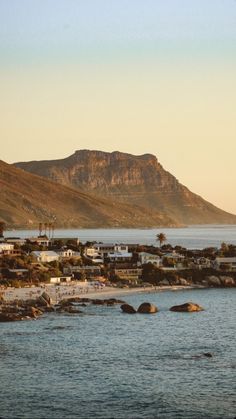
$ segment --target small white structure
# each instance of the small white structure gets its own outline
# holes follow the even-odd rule
[[[51,277],[50,279],[50,283],[54,284],[67,283],[71,282],[71,278],[72,279],[70,276],[65,276],[61,277]]]
[[[75,251],[71,249],[61,249],[55,252],[59,255],[60,258],[68,258],[75,257],[79,258],[80,257],[80,253]]]
[[[0,253],[8,254],[8,253],[10,254],[14,249],[14,244],[9,244],[11,243],[2,242],[4,243],[0,243]]]
[[[30,253],[38,262],[42,262],[49,263],[47,262],[57,261],[59,260],[59,256],[56,252],[52,251],[34,251]]]
[[[161,259],[158,255],[152,254],[145,252],[140,252],[138,255],[139,261],[141,265],[149,263],[151,263],[156,266],[159,267],[161,264]]]

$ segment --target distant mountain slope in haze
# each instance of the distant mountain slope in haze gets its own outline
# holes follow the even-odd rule
[[[23,228],[37,226],[39,222],[50,222],[55,221],[56,227],[96,228],[97,227],[137,227],[166,226],[178,224],[171,218],[150,210],[128,205],[123,203],[115,203],[108,199],[95,197],[91,196],[87,193],[64,186],[53,182],[48,179],[32,174],[0,160],[0,220],[5,222],[8,227],[21,227]]]
[[[63,185],[83,190],[100,196],[114,199],[118,202],[123,202],[134,205],[139,205],[153,211],[160,212],[182,224],[217,224],[236,223],[236,216],[226,212],[216,207],[197,195],[193,193],[184,186],[171,174],[163,169],[155,156],[148,154],[139,156],[118,152],[111,153],[99,151],[79,150],[67,158],[59,160],[43,161],[21,162],[14,165],[29,172],[43,176]]]

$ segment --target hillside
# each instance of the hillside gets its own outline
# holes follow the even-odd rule
[[[162,167],[155,156],[148,154],[138,156],[117,152],[110,153],[98,151],[80,150],[67,158],[59,160],[26,162],[16,163],[16,166],[28,171],[48,178],[60,184],[86,191],[101,197],[111,198],[117,202],[124,202],[133,205],[140,205],[152,211],[160,212],[182,224],[225,224],[236,223],[236,216],[226,212],[216,207],[199,196],[193,193],[184,186],[178,182],[176,178]]]
[[[168,217],[162,215],[150,210],[145,210],[136,206],[131,206],[121,203],[114,203],[110,199],[96,198],[86,193],[53,182],[49,180],[26,172],[0,160],[0,220],[5,222],[8,227],[18,227],[26,228],[38,226],[38,222],[55,222],[56,227],[75,227],[79,228],[106,227],[121,227],[160,226],[177,225],[174,221]]]

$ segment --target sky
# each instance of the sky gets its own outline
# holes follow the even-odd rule
[[[84,149],[127,152],[137,155],[148,153],[154,154],[162,165],[191,190],[221,208],[236,214],[236,195],[235,191],[236,167],[236,0],[50,0],[0,0],[0,123],[1,159],[9,163],[20,161],[58,159],[71,155],[75,150]]]

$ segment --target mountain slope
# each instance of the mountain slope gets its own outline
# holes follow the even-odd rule
[[[56,227],[125,227],[160,226],[177,225],[172,219],[150,210],[145,210],[136,206],[131,206],[121,203],[114,203],[110,200],[91,196],[87,193],[64,186],[33,174],[28,173],[20,169],[6,163],[0,160],[0,220],[4,221],[8,227],[30,227],[37,226],[39,222],[50,222],[55,221]]]
[[[157,160],[155,156],[148,154],[140,156],[134,156],[129,154],[117,152],[110,153],[98,151],[80,150],[67,158],[59,160],[45,161],[37,161],[16,163],[15,165],[27,171],[49,178],[58,183],[90,192],[99,196],[112,198],[119,202],[125,202],[134,205],[140,205],[155,211],[163,213],[167,216],[173,218],[182,224],[215,224],[236,223],[236,216],[228,213],[216,207],[190,191],[186,187],[179,183],[177,179],[163,168]]]

